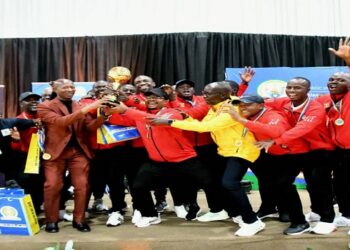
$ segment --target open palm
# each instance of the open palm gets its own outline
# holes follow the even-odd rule
[[[347,64],[348,65],[350,65],[350,37],[347,37],[344,42],[343,39],[340,39],[338,47],[338,49],[336,50],[333,48],[329,48],[329,51],[333,52],[335,55],[344,60]]]

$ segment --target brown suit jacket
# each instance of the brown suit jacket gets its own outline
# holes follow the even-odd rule
[[[88,145],[87,130],[95,130],[104,123],[103,117],[99,117],[94,120],[89,114],[85,115],[81,112],[81,106],[76,102],[72,100],[72,113],[70,114],[65,105],[57,98],[50,101],[46,101],[38,105],[38,113],[44,125],[46,138],[45,139],[45,152],[51,155],[51,160],[57,159],[66,147],[74,131],[74,134],[81,148],[87,157],[91,159],[93,154]]]

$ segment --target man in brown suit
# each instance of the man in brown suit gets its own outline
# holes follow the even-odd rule
[[[89,162],[93,155],[86,143],[86,138],[84,137],[86,130],[95,130],[104,123],[107,117],[103,115],[94,120],[89,116],[88,112],[96,109],[102,106],[103,99],[82,107],[76,102],[71,100],[75,92],[75,87],[72,81],[67,79],[59,79],[55,81],[54,90],[57,95],[55,99],[42,103],[38,105],[38,113],[44,123],[46,136],[45,145],[45,151],[43,155],[43,163],[45,175],[44,194],[45,213],[47,221],[45,230],[50,233],[55,233],[59,231],[57,223],[59,219],[59,209],[60,195],[63,184],[63,177],[67,168],[70,173],[72,185],[74,186],[74,198],[75,202],[73,216],[73,227],[82,232],[90,232],[90,227],[84,221],[85,208],[87,202]]]

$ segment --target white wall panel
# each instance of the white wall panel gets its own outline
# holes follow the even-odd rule
[[[350,0],[345,0],[0,0],[0,38],[25,37],[95,36],[104,35],[162,33],[187,32],[217,32],[273,34],[308,35],[331,36],[343,36],[350,35],[349,15],[350,11]]]

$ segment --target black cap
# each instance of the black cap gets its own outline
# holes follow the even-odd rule
[[[260,103],[258,104],[264,103],[264,99],[260,96],[256,95],[250,95],[248,96],[244,96],[240,97],[239,102],[250,104],[248,103]]]
[[[196,84],[192,81],[187,79],[183,79],[178,81],[175,83],[175,88],[177,88],[181,85],[184,84],[188,84],[192,86],[193,88],[195,85]]]
[[[22,101],[26,99],[27,98],[32,97],[36,97],[38,100],[41,99],[41,96],[35,93],[31,92],[25,92],[21,93],[19,97],[19,101]]]
[[[168,96],[162,89],[158,88],[154,88],[144,93],[145,96],[155,95],[159,97],[163,97],[164,99],[168,99]]]

